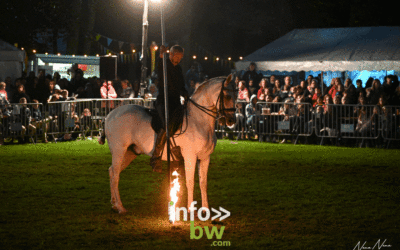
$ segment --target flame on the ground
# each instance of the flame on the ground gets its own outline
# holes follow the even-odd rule
[[[172,187],[170,191],[170,195],[169,210],[169,221],[172,223],[174,223],[176,218],[176,206],[178,199],[177,193],[180,191],[180,187],[179,180],[178,176],[179,176],[178,172],[176,170],[172,173],[172,177],[176,176],[172,182]]]

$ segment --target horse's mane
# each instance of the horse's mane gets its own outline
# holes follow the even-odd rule
[[[226,79],[226,77],[222,77],[222,76],[220,77],[216,77],[203,82],[204,83],[202,83],[197,87],[192,95],[193,97],[196,93],[204,91],[204,88],[207,88],[205,87],[215,83],[222,83],[222,81]]]

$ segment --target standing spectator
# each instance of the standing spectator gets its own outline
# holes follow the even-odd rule
[[[369,95],[367,95],[368,103],[372,105],[376,105],[378,102],[380,97],[383,93],[380,81],[377,79],[375,79],[372,84],[372,86],[369,92]]]
[[[307,84],[308,85],[306,86],[311,85],[312,79],[313,81],[313,76],[311,75],[309,75],[306,80]]]
[[[254,93],[254,95],[252,95],[250,99],[250,103],[246,105],[245,109],[246,119],[247,117],[246,123],[247,125],[256,131],[258,130],[257,127],[258,122],[257,119],[257,112],[255,111],[259,111],[259,107],[257,107],[257,97]],[[256,137],[255,139],[257,139],[257,134]]]
[[[189,92],[190,88],[190,81],[193,80],[194,82],[195,83],[199,81],[199,74],[197,73],[196,66],[194,65],[192,65],[190,69],[186,72],[185,78],[186,82],[186,88]]]
[[[34,82],[35,76],[35,72],[31,71],[30,73],[29,71],[29,75],[26,79],[26,83],[25,87],[27,94],[28,92],[31,97],[32,97]]]
[[[274,88],[275,84],[276,76],[275,75],[271,75],[269,80],[269,84],[265,85],[269,88]]]
[[[356,93],[356,97],[357,99],[360,95],[361,92],[365,97],[365,90],[362,85],[362,81],[363,80],[359,79],[357,80],[356,81],[356,86],[357,84]]]
[[[374,78],[370,77],[369,78],[366,83],[365,88],[365,89],[373,87],[372,86],[372,84],[374,80]]]
[[[333,78],[331,82],[331,85],[329,90],[328,93],[331,97],[333,99],[336,95],[338,82],[338,78]]]
[[[104,81],[103,85],[100,90],[101,95],[102,99],[112,99],[117,98],[117,95],[114,88],[113,89],[112,81],[107,81],[109,82]],[[112,109],[114,108],[114,102],[112,101],[102,101],[101,107],[104,109],[108,109],[109,109],[107,113]],[[105,111],[107,110],[103,110]],[[106,115],[106,112],[105,113]]]
[[[135,94],[128,80],[124,80],[122,81],[121,82],[121,89],[119,93],[119,97],[122,98],[134,98]]]
[[[188,90],[189,96],[192,96],[194,92],[196,87],[195,88],[196,84],[194,80],[190,80],[190,86]]]
[[[275,96],[279,95],[282,89],[281,83],[279,79],[276,79],[274,83],[275,84],[273,89],[272,94]]]
[[[82,70],[80,69],[76,69],[75,72],[74,76],[71,80],[67,88],[68,92],[72,95],[78,94],[80,99],[84,93],[84,89],[86,84],[86,81],[83,76],[84,74]]]
[[[383,85],[382,86],[382,90],[388,99],[392,99],[391,98],[394,94],[396,89],[398,86],[398,82],[397,80],[397,85],[395,81],[395,76],[391,75],[389,75],[385,77],[385,81]]]
[[[244,99],[247,102],[249,102],[249,94],[248,90],[245,86],[245,81],[240,81],[239,84],[239,86],[238,99],[243,101]]]
[[[25,98],[27,101],[27,103],[30,103],[30,97],[25,93],[25,89],[24,84],[23,86],[22,84],[18,86],[17,91],[14,95],[12,99],[12,103],[19,103],[21,98]]]
[[[11,77],[6,77],[4,81],[6,84],[6,89],[7,95],[9,98],[13,97],[15,90],[12,85]]]
[[[317,83],[316,85],[316,81],[318,80],[314,79],[311,82],[311,84],[307,86],[305,90],[303,92],[303,97],[307,100],[311,100],[314,93],[314,91],[316,87]]]
[[[61,78],[60,74],[58,72],[54,72],[53,77],[52,81],[53,80],[57,85],[58,83]]]
[[[251,62],[249,66],[249,68],[244,74],[242,78],[245,82],[247,89],[249,86],[249,81],[252,80],[253,80],[253,82],[254,86],[258,86],[259,83],[262,77],[262,74],[257,73],[256,68],[256,64],[253,62]]]
[[[284,79],[284,87],[286,84],[289,88],[289,90],[292,85],[292,78],[290,76],[286,76]]]
[[[2,96],[8,101],[8,98],[7,93],[5,89],[6,89],[6,83],[4,82],[0,82],[0,98],[1,100]]]

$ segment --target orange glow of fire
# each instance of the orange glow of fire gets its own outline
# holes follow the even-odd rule
[[[178,199],[177,193],[181,190],[180,189],[179,178],[178,177],[179,175],[176,170],[172,173],[172,176],[176,176],[172,182],[172,187],[170,191],[170,195],[169,212],[169,218],[170,222],[174,223],[176,218],[176,213],[175,215],[176,210],[176,206]]]

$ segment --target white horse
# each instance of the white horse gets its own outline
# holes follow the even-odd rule
[[[187,108],[187,119],[185,118],[182,127],[185,132],[175,138],[176,145],[180,146],[185,165],[186,184],[188,193],[188,208],[193,200],[194,176],[197,159],[200,163],[199,168],[200,185],[202,200],[202,206],[208,208],[207,189],[207,174],[210,161],[210,155],[214,150],[217,140],[215,133],[215,123],[217,118],[223,118],[218,121],[229,126],[234,125],[234,108],[236,99],[234,83],[231,83],[231,75],[226,79],[221,77],[211,79],[205,82],[198,87],[188,103]],[[127,212],[121,201],[118,186],[120,173],[140,154],[145,154],[151,156],[155,148],[156,134],[151,126],[151,116],[147,113],[143,107],[135,105],[125,105],[117,108],[108,114],[105,121],[105,133],[112,156],[112,164],[109,170],[111,194],[111,203],[114,209],[121,213]],[[167,160],[167,150],[163,150],[162,160]],[[100,144],[104,144],[104,136],[98,140]]]

